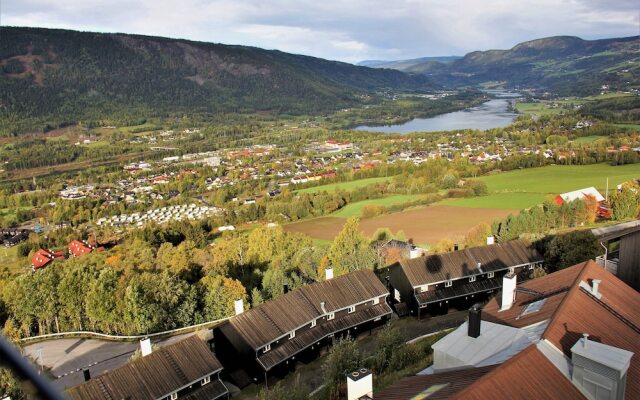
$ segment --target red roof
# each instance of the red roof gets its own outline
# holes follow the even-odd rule
[[[582,393],[539,351],[535,345],[531,345],[523,351],[450,398],[454,399],[477,400],[503,400],[528,399],[544,400],[567,399],[584,399]]]
[[[43,268],[53,261],[57,259],[64,259],[64,252],[52,252],[44,249],[40,249],[32,256],[32,265],[33,269],[38,269]]]
[[[68,246],[69,252],[75,256],[79,256],[85,254],[87,254],[93,251],[94,247],[87,243],[82,241],[77,240],[73,240]]]

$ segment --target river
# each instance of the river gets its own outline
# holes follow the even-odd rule
[[[483,130],[507,126],[515,120],[517,114],[512,111],[508,104],[518,95],[514,93],[502,92],[494,93],[498,98],[490,100],[478,106],[459,111],[443,114],[429,118],[416,118],[405,123],[385,126],[358,126],[354,130],[387,133],[393,133],[406,134],[416,132],[426,132],[445,131],[465,129],[476,129]]]

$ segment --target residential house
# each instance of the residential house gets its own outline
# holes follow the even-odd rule
[[[33,271],[43,268],[47,266],[52,262],[56,260],[65,260],[64,252],[60,251],[56,252],[52,252],[51,250],[40,249],[33,255],[31,265]]]
[[[353,335],[370,329],[382,323],[390,318],[392,311],[387,302],[388,291],[372,270],[361,270],[332,279],[299,288],[238,315],[214,329],[214,338],[216,351],[222,362],[229,371],[240,371],[232,375],[236,384],[242,386],[257,380],[267,379],[269,373],[289,368],[297,358],[311,357],[313,359],[324,345],[332,342],[334,337],[349,333]]]
[[[593,261],[588,261],[543,277],[510,287],[494,298],[481,310],[475,306],[470,312],[469,321],[434,345],[434,365],[417,376],[402,380],[374,395],[379,400],[410,400],[429,392],[429,399],[611,399],[640,399],[640,294]],[[512,330],[526,334],[515,341]]]
[[[520,240],[465,249],[446,253],[429,255],[412,259],[405,259],[389,268],[388,275],[395,301],[404,303],[420,316],[423,312],[445,306],[453,299],[474,299],[478,296],[498,290],[502,285],[502,277],[509,272],[517,274],[531,270],[543,262],[543,257],[532,245]]]
[[[67,390],[68,397],[74,400],[111,400],[118,399],[141,400],[175,400],[179,399],[190,400],[207,399],[211,400],[228,397],[228,390],[219,377],[223,367],[207,345],[196,334],[177,343],[165,346],[124,365],[93,378],[85,372],[86,382]]]

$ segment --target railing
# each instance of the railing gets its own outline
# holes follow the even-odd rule
[[[596,262],[603,267],[609,272],[615,275],[617,275],[618,265],[619,260],[616,256],[616,258],[609,258],[611,255],[605,259],[605,255],[600,256],[596,257]]]
[[[232,317],[227,317],[222,319],[210,321],[194,325],[161,332],[142,335],[112,335],[90,331],[79,331],[55,333],[29,337],[20,339],[21,342],[26,342],[56,338],[73,337],[92,337],[101,339],[130,341],[160,336],[171,335],[217,324],[226,321]]]

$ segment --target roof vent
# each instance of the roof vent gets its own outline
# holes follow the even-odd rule
[[[592,284],[590,285],[586,282],[585,281],[581,281],[579,286],[588,293],[598,299],[601,299],[602,295],[599,291],[599,287],[601,283],[601,280],[596,279],[592,279]]]
[[[475,304],[469,309],[468,332],[468,336],[474,338],[478,338],[481,333],[481,316],[482,310],[479,304]]]
[[[326,269],[325,270],[325,279],[328,280],[329,280],[333,278],[333,268],[328,268]]]
[[[571,349],[572,355],[571,359],[573,366],[571,377],[572,383],[584,393],[588,399],[624,400],[628,371],[633,353],[623,349],[611,346],[588,339],[589,335],[585,333],[582,338],[577,341]]]
[[[325,302],[323,301],[320,302],[320,307],[323,313],[323,314],[327,314],[327,312],[325,306]]]
[[[488,245],[492,245],[495,243],[495,239],[494,236],[490,235],[492,236],[487,236],[486,240],[486,244]]]
[[[234,301],[235,315],[239,315],[243,313],[244,311],[244,306],[242,298]]]

